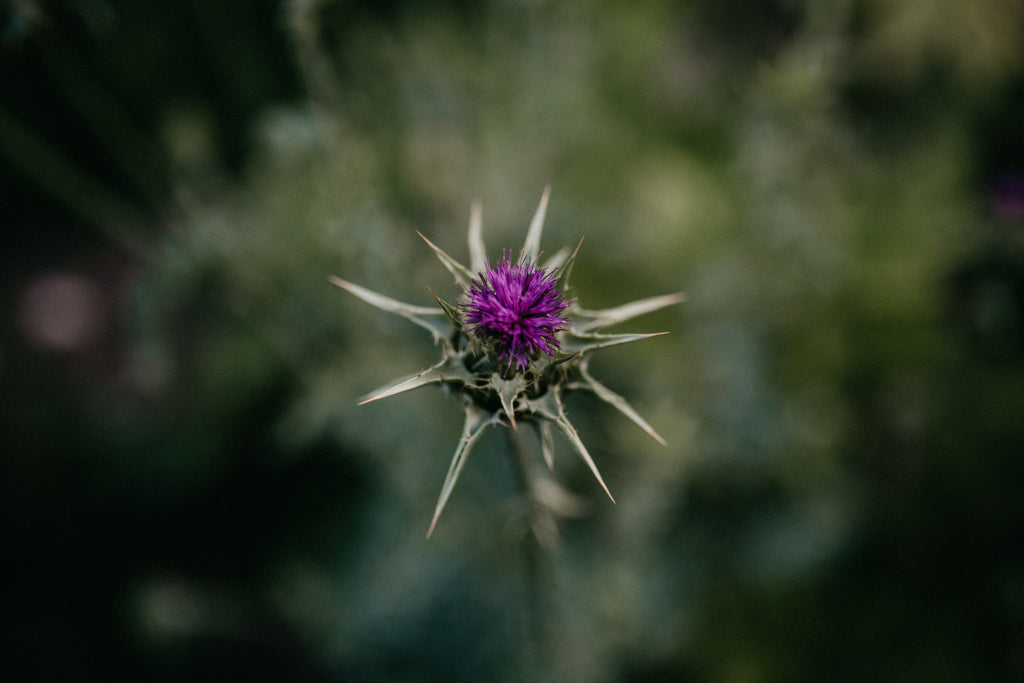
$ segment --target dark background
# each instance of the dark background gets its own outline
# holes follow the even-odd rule
[[[217,680],[956,681],[1024,679],[1024,2],[1013,0],[931,2],[459,2],[7,0],[0,15],[0,314],[0,491],[5,533],[5,680]],[[591,504],[585,518],[567,521],[539,590],[550,637],[533,640],[530,575],[514,528],[515,476],[497,434],[481,440],[432,539],[422,538],[462,424],[457,403],[430,388],[358,408],[358,397],[436,357],[426,335],[349,297],[326,281],[333,273],[403,300],[429,306],[427,287],[453,297],[454,288],[415,230],[462,259],[470,202],[482,200],[488,249],[517,248],[545,184],[554,186],[543,246],[549,254],[586,236],[573,276],[581,306],[596,308],[680,290],[690,301],[629,326],[670,335],[596,354],[593,372],[637,407],[670,443],[664,449],[598,401],[574,398],[567,407],[617,500],[612,507],[569,449],[560,444],[555,476]]]

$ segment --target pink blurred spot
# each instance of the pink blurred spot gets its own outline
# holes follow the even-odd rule
[[[994,210],[999,217],[1006,219],[1015,219],[1024,217],[1024,176],[1017,174],[1006,174],[999,178],[994,184],[991,195]]]
[[[23,292],[19,303],[18,316],[19,327],[30,344],[38,349],[62,352],[81,350],[96,341],[100,336],[106,321],[106,309],[101,288],[88,277],[68,272],[51,272],[37,277],[28,283]]]

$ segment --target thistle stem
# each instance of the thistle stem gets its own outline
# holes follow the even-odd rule
[[[537,497],[536,485],[538,481],[537,463],[523,443],[525,429],[505,429],[510,453],[514,462],[519,484],[527,505],[527,524],[521,540],[525,564],[528,594],[528,612],[527,616],[532,642],[532,650],[527,658],[527,668],[530,680],[538,681],[549,680],[554,670],[552,666],[556,661],[553,647],[556,640],[552,637],[555,631],[554,612],[549,590],[552,582],[549,550],[542,545],[537,534],[537,524],[542,521],[543,511]]]

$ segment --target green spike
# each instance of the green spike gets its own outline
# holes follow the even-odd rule
[[[592,311],[574,307],[572,312],[574,317],[589,319],[581,323],[577,323],[575,327],[577,331],[584,332],[613,325],[662,308],[685,301],[688,297],[683,293],[671,294],[647,298],[631,302],[614,308]]]
[[[554,451],[553,436],[551,430],[551,422],[544,420],[540,420],[533,422],[536,426],[540,440],[542,455],[550,471],[554,469]]]
[[[537,361],[535,366],[538,375],[541,375],[550,368],[560,365],[577,358],[581,355],[580,352],[566,352],[559,350],[553,356],[541,358]]]
[[[615,504],[615,500],[604,481],[596,465],[579,436],[575,429],[563,412],[561,413],[555,421],[556,425],[587,465],[611,501]]]
[[[463,432],[447,473],[426,537],[430,537],[458,479],[464,466],[469,453],[487,426],[498,423],[499,417],[498,413],[489,413],[472,405],[465,405],[466,417]]]
[[[588,467],[610,499],[615,502],[596,465],[572,424],[567,418],[561,401],[559,388],[555,386],[545,395],[527,403],[529,407],[536,415],[553,423],[560,431]]]
[[[623,397],[615,393],[592,377],[587,370],[586,363],[580,363],[579,370],[584,380],[583,387],[592,391],[601,399],[621,412],[643,430],[662,445],[667,447],[667,442],[641,417]]]
[[[639,334],[609,334],[581,333],[571,329],[562,334],[562,353],[583,354],[598,349],[637,341],[667,334],[666,332]]]
[[[463,368],[461,363],[457,362],[458,357],[446,356],[442,361],[420,372],[395,379],[359,400],[357,405],[362,405],[401,393],[413,390],[426,385],[447,382],[456,382],[471,383],[475,380],[475,376]]]
[[[560,264],[554,274],[558,279],[558,283],[563,292],[566,292],[571,288],[569,283],[571,274],[575,261],[583,242],[583,238],[581,238],[577,246],[570,256]]]
[[[457,284],[465,287],[469,287],[471,282],[474,278],[474,274],[465,266],[445,252],[445,251],[433,243],[421,233],[416,232],[436,254],[438,258],[445,267],[455,278]]]
[[[474,201],[471,206],[470,220],[468,234],[468,244],[470,255],[470,267],[474,273],[482,273],[486,267],[486,252],[482,236],[482,209],[479,201]]]
[[[527,383],[526,378],[521,375],[515,375],[509,379],[505,379],[498,373],[492,373],[490,380],[490,384],[497,394],[501,403],[504,412],[509,421],[513,429],[517,428],[515,417],[515,403],[526,387]]]
[[[453,305],[439,297],[428,287],[428,290],[443,310],[448,317],[454,328],[457,331],[462,329],[462,325],[461,316],[457,308]]]
[[[550,185],[546,185],[544,190],[538,207],[532,220],[523,247],[522,254],[530,259],[531,262],[536,263],[538,259],[540,250],[540,243],[547,206],[550,193]]]
[[[551,272],[557,271],[571,254],[572,250],[565,246],[563,246],[543,263],[544,270]]]
[[[454,330],[447,319],[444,311],[429,307],[418,306],[404,303],[347,281],[337,276],[328,276],[329,281],[354,295],[365,302],[381,310],[401,316],[431,332],[435,343],[450,338]]]

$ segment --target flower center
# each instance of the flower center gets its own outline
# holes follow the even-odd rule
[[[557,285],[557,278],[526,260],[513,264],[506,253],[496,267],[488,266],[487,270],[471,283],[462,306],[469,336],[494,348],[500,360],[523,372],[541,352],[552,356],[560,346],[554,335],[569,321],[558,316],[568,305]]]

